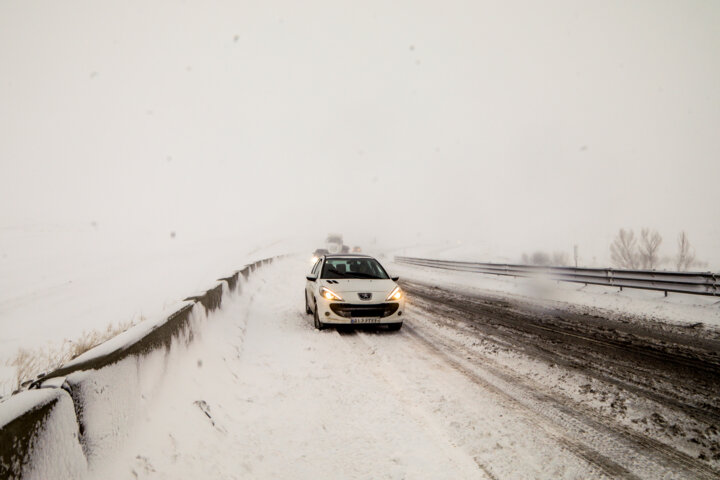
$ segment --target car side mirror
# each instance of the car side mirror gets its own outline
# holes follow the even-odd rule
[[[315,281],[317,280],[317,276],[315,275],[308,275],[307,274],[306,279],[310,281]]]
[[[391,280],[396,282],[398,281],[400,277],[398,276],[394,276],[390,278],[392,279]]]

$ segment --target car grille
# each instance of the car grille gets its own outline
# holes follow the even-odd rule
[[[386,317],[395,313],[399,307],[399,303],[385,303],[369,305],[365,304],[332,303],[330,306],[331,310],[336,314],[342,317],[348,318],[355,317]]]

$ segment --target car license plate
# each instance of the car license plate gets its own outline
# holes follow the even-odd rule
[[[378,317],[358,317],[356,318],[351,318],[351,323],[354,324],[380,323],[380,318]]]

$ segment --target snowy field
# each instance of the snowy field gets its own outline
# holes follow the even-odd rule
[[[601,415],[588,413],[594,406],[581,407],[577,387],[584,384],[580,374],[540,366],[517,352],[483,353],[474,339],[440,326],[418,305],[409,307],[412,313],[401,332],[314,330],[310,316],[304,314],[301,291],[309,265],[305,256],[277,262],[258,271],[243,288],[243,295],[224,303],[221,311],[210,317],[197,341],[175,357],[162,384],[150,386],[136,417],[119,448],[106,452],[92,463],[93,478],[269,478],[406,478],[410,479],[503,478],[604,478],[627,475],[636,478],[682,478],[693,472],[705,479],[708,470],[685,468],[688,460],[671,445],[646,439],[645,447],[634,445],[626,427],[600,425]],[[649,415],[646,404],[638,406],[629,401],[631,414]],[[415,277],[445,281],[434,276],[416,272]],[[510,370],[515,380],[508,384]]]
[[[212,285],[215,280],[242,268],[249,262],[290,251],[297,246],[292,242],[274,243],[266,242],[262,248],[254,240],[239,236],[214,238],[193,233],[177,232],[173,237],[170,232],[113,230],[101,226],[64,224],[17,228],[0,228],[0,362],[0,397],[14,389],[15,369],[8,364],[21,348],[33,350],[35,356],[54,355],[68,342],[78,340],[84,332],[105,330],[110,326],[160,318],[181,300]]]

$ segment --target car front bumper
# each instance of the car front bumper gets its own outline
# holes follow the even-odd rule
[[[404,299],[395,302],[365,303],[354,303],[348,302],[330,301],[320,297],[317,301],[318,317],[323,324],[334,325],[378,325],[402,323],[405,317]]]

